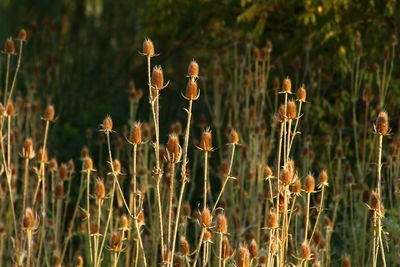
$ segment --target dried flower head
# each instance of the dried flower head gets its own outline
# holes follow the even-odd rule
[[[280,179],[283,184],[287,186],[291,183],[292,179],[292,175],[288,168],[284,168],[281,173],[281,175]]]
[[[212,146],[212,138],[211,131],[209,129],[207,129],[202,132],[200,148],[201,149],[205,151],[212,151],[213,147]]]
[[[83,171],[92,171],[93,169],[93,161],[91,157],[89,156],[88,156],[84,158],[83,169]]]
[[[267,228],[270,229],[274,229],[278,227],[278,223],[277,214],[274,212],[270,212],[267,217]]]
[[[43,148],[40,148],[38,152],[38,158],[39,158],[41,163],[47,163],[48,161],[48,155],[47,150],[43,150]]]
[[[239,143],[239,136],[236,130],[235,129],[231,129],[230,133],[229,134],[229,141],[230,143],[235,145]]]
[[[24,143],[24,145],[23,149],[22,154],[25,159],[33,159],[35,156],[35,152],[33,146],[33,142],[32,138],[27,138]]]
[[[142,54],[146,56],[151,57],[155,56],[155,51],[153,43],[150,39],[149,40],[148,38],[144,40],[143,45],[143,49]]]
[[[13,103],[11,102],[13,101],[9,101],[6,106],[6,115],[10,117],[13,117],[15,114],[15,108]]]
[[[314,175],[308,174],[305,180],[305,184],[304,191],[308,193],[313,193],[315,189],[315,178],[312,176]]]
[[[59,182],[55,187],[55,198],[58,199],[62,199],[64,196],[64,184],[63,182]]]
[[[25,29],[21,29],[18,34],[18,40],[22,41],[26,41],[27,39],[27,33]]]
[[[160,90],[164,88],[164,80],[163,71],[161,67],[162,66],[155,66],[153,69],[151,79],[151,83],[153,88],[157,90]]]
[[[104,180],[98,179],[97,178],[96,183],[94,189],[94,194],[97,199],[104,199],[105,197],[105,185],[103,181]]]
[[[141,123],[139,122],[135,122],[132,127],[131,133],[131,137],[130,142],[133,144],[137,144],[135,145],[142,143],[142,134]]]
[[[102,131],[107,132],[105,133],[109,132],[108,133],[112,131],[113,126],[113,122],[111,116],[107,115],[103,121],[102,127]]]
[[[204,208],[201,213],[200,220],[201,218],[201,224],[202,226],[207,228],[211,226],[212,222],[212,216],[209,209],[208,208]]]
[[[118,252],[122,250],[122,242],[121,237],[118,232],[114,232],[111,237],[110,244],[110,250],[116,252]]]
[[[305,261],[307,261],[311,259],[311,252],[309,247],[306,241],[301,244],[300,253],[300,258]]]
[[[68,178],[68,166],[64,163],[62,163],[59,168],[58,170],[59,176],[62,181],[66,181]]]
[[[174,133],[173,133],[169,135],[169,137],[167,145],[167,155],[168,161],[172,163],[176,163],[180,160],[181,154],[181,147],[179,143],[179,136]]]
[[[250,261],[249,252],[247,248],[241,245],[238,250],[238,256],[237,263],[237,267],[250,267]]]
[[[117,174],[121,174],[121,164],[119,160],[117,159],[115,159],[112,163],[112,167],[114,172]]]
[[[250,255],[252,259],[256,258],[258,255],[258,247],[257,243],[255,239],[252,239],[251,243],[250,241],[249,249]]]
[[[266,179],[268,179],[272,177],[273,177],[273,173],[271,168],[268,166],[267,165],[264,169],[264,175]]]
[[[185,256],[189,256],[190,252],[190,248],[189,243],[185,237],[182,237],[180,241],[180,246],[182,255]]]
[[[23,223],[23,228],[27,230],[32,230],[34,229],[36,225],[36,221],[35,216],[32,209],[29,207],[27,208],[26,208],[24,212]]]
[[[231,253],[231,251],[229,241],[227,237],[225,236],[224,235],[222,242],[222,246],[221,250],[222,254],[221,255],[222,259],[226,260],[226,259],[230,257]]]
[[[226,216],[223,214],[218,214],[217,219],[217,232],[222,233],[227,233],[228,226]]]
[[[144,225],[145,225],[145,215],[143,210],[142,210],[138,213],[137,218],[137,222],[139,226],[140,227]]]
[[[305,90],[304,86],[301,86],[297,91],[297,100],[301,102],[305,102],[306,101],[307,93],[306,88]]]
[[[319,181],[320,185],[326,186],[327,184],[328,186],[328,175],[326,171],[327,170],[322,170],[319,175]]]
[[[388,116],[386,112],[385,111],[381,111],[378,116],[376,120],[376,132],[380,135],[387,135],[387,134],[389,130],[388,120]]]
[[[15,54],[15,50],[14,41],[13,42],[12,38],[8,38],[6,41],[5,46],[5,50],[3,51],[7,54],[12,55],[10,54]]]
[[[43,120],[50,121],[54,121],[55,115],[55,110],[53,105],[49,105],[45,110],[43,117]]]
[[[199,75],[199,67],[198,63],[194,60],[193,60],[189,63],[188,70],[188,76],[192,78],[193,80],[193,78],[197,78]]]
[[[198,88],[197,81],[192,79],[190,80],[189,80],[186,87],[185,98],[188,100],[196,100],[198,97]]]
[[[298,179],[296,179],[293,183],[291,187],[291,192],[296,195],[300,195],[301,193],[301,181]]]
[[[294,101],[290,100],[287,104],[287,117],[290,119],[295,119],[296,117],[296,105]]]
[[[285,78],[284,83],[283,81],[283,86],[282,91],[285,93],[291,93],[292,91],[292,84],[290,79],[289,78]]]

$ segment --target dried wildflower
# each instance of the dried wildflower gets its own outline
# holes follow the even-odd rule
[[[4,52],[7,54],[12,55],[10,54],[15,54],[15,49],[14,42],[11,37],[6,40]]]
[[[103,121],[103,124],[101,125],[102,127],[102,131],[107,132],[111,132],[113,127],[113,123],[112,119],[108,114],[108,117],[107,115]]]
[[[23,223],[23,228],[27,230],[32,230],[35,228],[36,224],[36,219],[32,209],[29,207],[27,208],[26,208],[24,212]]]
[[[264,169],[264,175],[266,179],[268,179],[272,177],[273,177],[273,173],[270,167],[268,166],[267,165]]]
[[[182,237],[180,241],[180,246],[182,255],[187,257],[188,255],[189,257],[190,252],[190,248],[189,243],[185,237]]]
[[[249,249],[250,255],[252,259],[256,258],[258,255],[258,246],[256,241],[254,240],[256,239],[252,239],[251,243],[250,241]]]
[[[287,104],[287,115],[289,119],[295,119],[296,117],[296,105],[294,101],[289,101]]]
[[[221,255],[222,259],[226,260],[226,259],[230,257],[231,253],[231,251],[228,238],[225,235],[222,241],[222,246],[221,253],[222,251]]]
[[[58,182],[55,188],[55,198],[58,199],[62,199],[64,196],[64,183],[62,182],[59,183]]]
[[[49,105],[45,110],[43,117],[43,120],[50,121],[54,121],[55,115],[55,110],[53,105]]]
[[[33,159],[35,156],[35,154],[33,146],[33,142],[32,138],[27,138],[24,143],[24,148],[23,146],[22,154],[25,159]]]
[[[278,223],[277,214],[274,212],[270,212],[267,217],[267,228],[270,229],[274,229],[278,227]]]
[[[99,179],[97,179],[96,182],[94,189],[94,194],[97,199],[104,199],[105,197],[105,186],[103,180]]]
[[[209,129],[205,129],[202,134],[201,139],[200,149],[205,151],[209,152],[213,150],[212,143],[212,137],[211,132]]]
[[[41,163],[47,163],[48,161],[48,157],[47,150],[44,150],[43,152],[43,148],[40,148],[38,152],[38,158],[39,158]]]
[[[293,183],[291,187],[291,192],[296,195],[300,195],[301,193],[301,181],[298,179],[296,179]]]
[[[199,74],[199,67],[198,63],[194,60],[193,60],[189,63],[188,70],[188,76],[192,78],[193,80],[193,78],[197,78]]]
[[[292,89],[292,84],[290,79],[289,78],[285,78],[285,81],[284,79],[283,85],[282,92],[287,93],[291,93]]]
[[[194,80],[189,80],[186,87],[185,98],[188,100],[197,100],[199,96],[198,90],[198,86],[196,81]]]
[[[140,122],[135,122],[132,127],[131,134],[130,142],[133,144],[141,144],[142,142],[142,131],[141,126],[142,126]]]
[[[112,163],[113,170],[115,174],[121,174],[121,164],[119,160],[117,159],[115,159]]]
[[[178,135],[174,134],[170,134],[169,137],[167,145],[167,155],[168,161],[172,163],[176,163],[180,160],[181,154],[181,147],[179,143],[179,139]]]
[[[379,196],[377,192],[375,191],[374,191],[371,196],[370,207],[373,210],[378,210],[379,208]]]
[[[297,91],[297,100],[300,102],[304,102],[306,101],[307,93],[306,88],[305,90],[304,86],[301,86]]]
[[[142,210],[138,213],[137,218],[137,222],[139,226],[140,227],[144,225],[145,225],[145,215],[143,210]]]
[[[129,221],[126,215],[124,213],[120,218],[120,229],[123,230],[129,230]]]
[[[328,175],[326,171],[327,170],[322,170],[319,175],[319,181],[320,185],[324,186],[328,185]]]
[[[25,29],[21,29],[18,34],[18,40],[22,41],[26,41],[27,39],[27,33]]]
[[[76,267],[82,267],[84,266],[84,262],[83,257],[79,255],[76,259]]]
[[[122,242],[121,237],[118,232],[114,232],[112,235],[110,242],[110,250],[116,252],[118,252],[122,250]]]
[[[155,51],[153,43],[150,39],[149,40],[148,38],[144,40],[143,45],[143,49],[142,54],[149,57],[154,57],[155,55]]]
[[[162,66],[155,66],[153,69],[151,79],[151,83],[153,88],[157,90],[160,90],[164,88],[164,80],[163,71],[161,67]]]
[[[249,252],[247,248],[243,246],[240,246],[238,250],[238,256],[237,263],[237,267],[250,267],[250,263]]]
[[[229,134],[229,141],[230,143],[235,145],[239,143],[239,136],[236,130],[235,129],[231,129],[230,133]]]
[[[307,243],[308,242],[303,242],[300,249],[300,257],[303,261],[307,261],[311,259],[311,254],[310,249]]]
[[[207,229],[204,233],[204,241],[207,242],[211,240],[212,236],[212,232],[208,230]]]
[[[66,181],[68,178],[68,168],[66,164],[64,163],[62,163],[59,168],[58,170],[59,176],[62,181]]]
[[[95,170],[93,168],[93,161],[91,157],[89,156],[88,156],[84,158],[83,169],[83,171],[91,171]]]
[[[371,102],[373,97],[372,92],[372,86],[370,84],[366,84],[364,87],[363,94],[362,98],[364,102],[369,103]]]
[[[304,191],[308,193],[313,193],[315,189],[315,178],[312,176],[314,175],[308,174],[305,180],[305,184]]]
[[[217,219],[217,232],[226,234],[227,232],[228,227],[227,220],[224,214],[218,214]]]
[[[380,135],[387,135],[387,134],[389,130],[388,120],[388,116],[386,112],[385,111],[381,111],[378,116],[376,120],[376,132]]]
[[[208,208],[204,208],[201,213],[200,220],[201,218],[201,224],[202,226],[207,228],[211,226],[212,222],[212,216],[209,209]]]
[[[13,101],[9,101],[6,106],[6,116],[11,117],[15,116],[15,108],[13,103],[11,102]]]
[[[286,186],[290,184],[292,180],[292,175],[290,171],[288,170],[290,169],[284,168],[281,173],[280,181],[285,185],[286,185]]]

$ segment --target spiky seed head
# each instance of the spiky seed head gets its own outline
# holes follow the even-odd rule
[[[228,238],[225,236],[224,235],[222,242],[222,247],[221,251],[222,253],[221,255],[222,259],[226,259],[225,260],[230,257],[230,247]]]
[[[68,168],[66,164],[64,163],[62,163],[59,168],[58,170],[59,176],[62,181],[66,181],[68,178]]]
[[[15,53],[15,49],[14,42],[11,37],[6,40],[5,46],[5,50],[4,50],[6,54],[13,54]]]
[[[45,110],[43,117],[44,120],[49,121],[53,121],[55,117],[55,110],[53,105],[49,105]]]
[[[156,66],[153,68],[151,80],[153,88],[157,90],[159,90],[163,88],[164,84],[164,80],[163,71],[161,67],[162,66]]]
[[[199,74],[199,67],[198,63],[194,60],[193,60],[189,63],[188,70],[188,76],[192,78],[197,78]]]
[[[379,135],[385,135],[387,134],[389,129],[388,120],[388,116],[386,112],[385,111],[381,111],[378,116],[376,120],[376,130]]]
[[[278,112],[279,117],[279,121],[282,122],[285,120],[286,116],[286,107],[283,103],[282,105],[280,105]]]
[[[133,144],[137,144],[135,145],[142,143],[142,134],[141,123],[137,122],[135,123],[134,123],[132,127],[131,138],[130,142]]]
[[[189,256],[190,252],[190,247],[189,243],[185,237],[182,237],[180,241],[180,244],[181,252],[183,256]]]
[[[300,253],[300,258],[305,261],[307,261],[311,259],[311,252],[309,247],[306,241],[301,244]]]
[[[13,117],[15,114],[15,108],[13,103],[11,102],[13,101],[9,101],[6,106],[6,115],[10,117]]]
[[[278,223],[277,214],[274,212],[270,212],[267,217],[267,228],[272,229],[274,229],[278,227]]]
[[[121,237],[118,232],[114,232],[112,235],[110,244],[111,250],[117,251],[120,250],[121,241]]]
[[[312,176],[314,175],[308,174],[305,180],[305,186],[304,188],[305,192],[309,193],[313,193],[315,189],[315,178]]]
[[[212,236],[212,232],[208,230],[207,229],[204,233],[204,239],[206,242],[211,240]]]
[[[28,229],[26,230],[31,230],[35,228],[35,217],[33,211],[29,206],[28,208],[26,208],[24,212],[23,223],[23,228]]]
[[[43,150],[43,148],[40,148],[38,152],[38,156],[40,160],[40,162],[47,163],[48,161],[48,155],[47,150]]]
[[[204,208],[201,213],[201,224],[202,226],[207,228],[211,226],[212,222],[212,216],[209,209],[208,208]]]
[[[18,34],[18,40],[22,41],[26,41],[27,37],[27,33],[25,29],[21,29]]]
[[[238,254],[237,265],[239,267],[249,267],[250,265],[250,263],[249,252],[247,248],[243,246],[240,246],[238,250]]]
[[[93,161],[91,157],[89,156],[88,156],[84,158],[84,171],[92,171],[93,169]]]
[[[143,52],[142,50],[143,55],[150,57],[156,56],[155,55],[155,51],[153,42],[149,39],[148,38],[144,40],[143,45]]]
[[[297,91],[297,97],[298,101],[303,102],[307,101],[306,100],[307,94],[306,88],[305,90],[304,86],[301,86]]]
[[[56,171],[58,167],[58,164],[56,159],[55,158],[51,158],[49,164],[49,170],[52,171]]]
[[[111,116],[107,115],[103,121],[102,127],[102,131],[107,132],[111,132],[113,127],[113,122]]]
[[[296,105],[294,101],[290,100],[288,103],[288,112],[287,110],[288,118],[291,119],[295,119],[296,117]]]
[[[35,154],[33,146],[33,142],[32,138],[27,138],[24,143],[23,153],[23,157],[26,159],[31,159],[35,157]]]
[[[185,97],[189,100],[195,100],[197,98],[198,94],[198,86],[196,81],[191,79],[191,80],[188,81],[186,88]]]
[[[371,102],[373,97],[372,92],[372,86],[370,84],[366,84],[364,87],[363,93],[363,97],[362,97],[364,102],[369,103]]]
[[[94,189],[94,193],[97,199],[104,199],[105,197],[105,185],[103,180],[99,179],[97,179]]]
[[[291,192],[296,195],[300,195],[301,191],[301,181],[298,179],[296,179],[292,185],[291,188]]]
[[[379,197],[378,192],[374,191],[371,196],[371,199],[370,206],[372,210],[378,210],[379,208]]]
[[[58,199],[62,199],[64,196],[64,186],[63,182],[60,182],[59,184],[58,182],[55,188],[55,198]]]
[[[124,214],[120,217],[120,228],[123,230],[128,230],[129,228],[129,221],[128,217]]]
[[[173,133],[169,135],[168,144],[167,142],[168,160],[172,163],[176,163],[180,160],[181,154],[181,150],[179,142],[179,136],[174,133]]]
[[[266,179],[267,177],[267,179],[273,176],[273,174],[272,169],[268,166],[267,165],[264,169],[264,175]]]
[[[252,259],[256,258],[258,255],[258,246],[256,241],[254,240],[256,239],[252,239],[251,243],[250,241],[249,249],[250,255]]]
[[[283,86],[282,91],[286,93],[291,93],[292,91],[292,84],[290,79],[289,78],[285,78],[284,83],[283,81]]]
[[[212,151],[212,138],[211,131],[208,129],[207,129],[203,131],[201,138],[201,144],[200,148],[205,151]]]
[[[113,169],[116,174],[120,174],[121,172],[121,164],[119,160],[117,159],[115,159],[112,164],[113,165]]]
[[[140,227],[141,226],[145,225],[145,215],[143,210],[141,210],[138,215],[137,217],[137,221]]]
[[[84,266],[84,262],[83,257],[79,255],[78,257],[77,255],[76,262],[76,267],[82,267]]]
[[[229,141],[230,143],[235,145],[239,143],[239,135],[235,129],[231,129],[230,133],[229,134]]]
[[[280,179],[283,184],[287,186],[288,185],[290,184],[292,180],[292,176],[290,171],[288,170],[290,169],[284,168],[281,173],[281,175]]]
[[[322,170],[319,175],[319,183],[322,185],[327,185],[328,183],[328,175],[326,170]]]
[[[226,216],[223,214],[218,214],[217,219],[217,231],[220,233],[227,233],[228,226]]]
[[[259,48],[257,47],[255,47],[253,51],[254,58],[255,62],[257,62],[261,61],[261,53]]]

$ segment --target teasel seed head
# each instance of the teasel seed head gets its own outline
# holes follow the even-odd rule
[[[45,110],[43,117],[44,120],[49,121],[54,121],[55,115],[55,110],[53,105],[49,105]]]
[[[204,130],[201,137],[201,141],[200,148],[205,151],[209,151],[208,152],[212,151],[213,147],[212,146],[212,138],[211,131],[209,129],[205,129],[207,130]]]
[[[282,91],[285,93],[291,93],[292,91],[292,84],[290,79],[289,78],[285,78],[284,83],[283,81],[283,86]]]
[[[281,122],[285,121],[286,115],[286,106],[283,104],[281,104],[278,111],[278,118],[280,122]]]
[[[239,142],[239,136],[238,132],[234,129],[231,129],[230,133],[229,134],[229,142],[232,144],[237,145]]]
[[[43,150],[43,148],[40,148],[38,152],[38,157],[40,161],[40,162],[45,163],[49,162],[48,161],[48,155],[47,150]]]
[[[267,217],[267,228],[269,229],[273,229],[278,228],[278,223],[277,214],[274,212],[270,212]]]
[[[319,181],[320,185],[324,186],[328,185],[328,175],[326,170],[322,170],[319,175]]]
[[[96,198],[99,199],[104,199],[105,197],[105,185],[103,180],[99,179],[97,179],[96,182],[94,189],[94,193]]]
[[[26,41],[27,39],[27,33],[25,29],[21,29],[18,34],[18,40],[22,41]]]
[[[117,159],[116,159],[112,162],[113,170],[116,174],[121,174],[121,164],[119,160]]]
[[[176,163],[180,160],[181,156],[181,147],[179,143],[179,136],[174,133],[172,134],[170,134],[169,137],[167,145],[167,155],[168,161],[172,163]]]
[[[113,126],[113,122],[111,116],[107,115],[103,121],[102,127],[102,131],[107,132],[105,133],[109,132],[108,133],[112,131]]]
[[[76,259],[76,267],[83,267],[84,265],[84,261],[82,256],[80,254]]]
[[[305,192],[309,193],[313,193],[315,189],[315,178],[312,176],[314,175],[308,174],[305,180],[305,186],[304,188]]]
[[[241,245],[238,250],[238,256],[237,263],[237,267],[250,267],[250,263],[249,252],[247,248],[242,245]]]
[[[208,230],[207,229],[204,233],[204,241],[207,242],[211,240],[212,238],[212,232]]]
[[[250,255],[252,259],[256,258],[258,255],[258,246],[256,241],[254,240],[256,239],[252,239],[250,243],[249,248]]]
[[[130,142],[137,145],[142,143],[142,134],[141,123],[139,122],[135,122],[132,127],[131,138]]]
[[[64,163],[62,163],[59,168],[58,170],[59,176],[62,181],[66,181],[68,178],[68,168],[66,164]]]
[[[121,230],[125,231],[128,230],[129,230],[129,221],[128,217],[124,214],[120,217],[120,226]]]
[[[23,228],[27,230],[32,230],[35,228],[36,224],[35,216],[33,210],[29,207],[27,208],[26,208],[24,212],[23,223]]]
[[[200,220],[201,218],[201,226],[206,228],[211,227],[212,221],[212,216],[209,209],[208,208],[204,208],[201,213]]]
[[[153,69],[151,79],[152,86],[154,89],[159,90],[163,89],[164,85],[164,80],[163,71],[161,67],[162,66],[155,66]]]
[[[188,100],[196,100],[198,97],[198,88],[197,81],[193,79],[192,79],[187,82],[185,97]]]
[[[25,140],[23,150],[23,157],[26,159],[33,159],[35,156],[35,152],[33,146],[33,142],[32,138],[28,138],[26,139]]]
[[[84,160],[84,165],[83,163],[84,169],[82,170],[87,171],[92,171],[93,169],[93,161],[91,157],[89,156],[87,156]]]
[[[305,241],[301,244],[300,253],[300,258],[305,261],[307,261],[311,259],[311,252],[309,247],[306,241]]]
[[[15,116],[15,108],[13,103],[11,102],[13,101],[9,101],[6,106],[6,114],[8,117],[12,117]]]
[[[3,51],[7,54],[12,55],[10,54],[15,54],[15,50],[14,41],[13,42],[12,38],[8,38],[6,41],[5,46],[5,50]]]
[[[370,209],[371,208],[373,210],[378,210],[379,208],[379,197],[378,192],[374,191],[371,195]]]
[[[273,173],[271,168],[268,166],[267,165],[264,169],[264,175],[266,179],[268,179],[272,177],[273,177]]]
[[[122,248],[121,243],[121,237],[118,232],[114,232],[112,235],[110,243],[110,250],[115,251],[121,251]]]
[[[137,217],[137,221],[139,225],[140,228],[142,226],[145,225],[145,215],[143,210],[142,210],[138,213]]]
[[[296,105],[294,101],[291,100],[287,103],[288,107],[287,105],[288,110],[287,112],[289,120],[290,119],[295,119],[296,117]]]
[[[280,179],[283,184],[287,186],[291,183],[292,179],[292,176],[290,172],[287,168],[286,168],[282,169],[282,170]]]
[[[366,84],[364,87],[363,93],[363,97],[362,98],[364,102],[369,103],[371,102],[373,97],[372,92],[372,86],[370,84]]]
[[[346,257],[343,257],[341,265],[341,267],[351,267],[351,262],[349,257],[348,256],[344,256]]]
[[[198,78],[199,74],[199,67],[198,63],[194,60],[193,60],[189,63],[188,70],[188,76],[193,80],[194,78]]]
[[[186,257],[190,255],[190,247],[189,243],[186,238],[182,236],[180,242],[180,246],[182,255]]]
[[[146,56],[151,57],[155,56],[155,51],[153,42],[149,39],[148,38],[144,40],[143,45],[143,49],[142,54]]]
[[[376,120],[376,132],[380,135],[387,135],[388,131],[389,131],[388,116],[386,112],[385,111],[381,111],[378,116]]]
[[[227,233],[228,226],[226,216],[223,214],[218,214],[217,219],[217,232],[225,234],[226,233]]]
[[[298,179],[296,179],[293,183],[291,187],[291,192],[295,195],[300,195],[301,193],[301,181]]]
[[[58,182],[55,188],[55,198],[58,199],[62,199],[64,196],[64,184],[63,182],[59,182],[59,184]]]
[[[304,86],[301,86],[297,91],[297,100],[300,102],[304,102],[306,101],[307,93],[306,88],[305,90]]]

